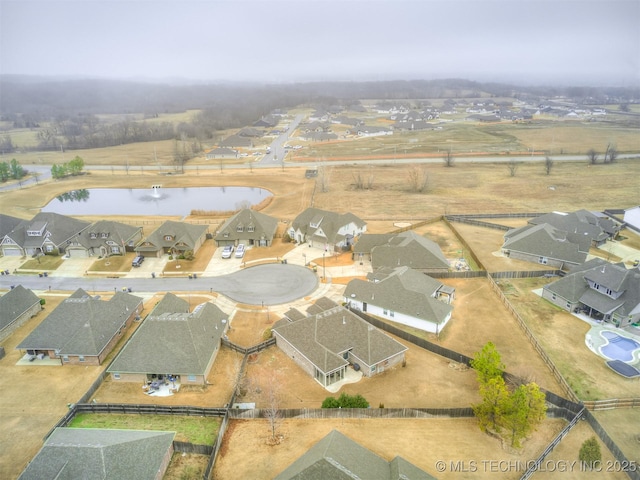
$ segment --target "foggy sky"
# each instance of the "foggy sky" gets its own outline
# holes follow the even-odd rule
[[[172,0],[75,0],[0,0],[0,74],[57,75],[133,79],[235,80],[265,82],[462,78],[481,81],[640,86],[640,0],[631,0],[263,0]]]

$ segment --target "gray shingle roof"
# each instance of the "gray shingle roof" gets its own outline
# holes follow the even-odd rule
[[[70,428],[56,428],[42,448],[21,474],[19,480],[41,480],[46,479],[69,480],[79,479],[90,480],[119,480],[124,479],[155,480],[161,472],[163,461],[172,445],[175,432],[95,429]]]
[[[276,232],[278,224],[278,220],[265,214],[249,209],[243,209],[231,217],[220,227],[215,237],[215,241],[229,240],[252,239],[257,241],[263,239],[270,241],[272,240]],[[237,231],[240,226],[242,231]]]
[[[352,298],[389,310],[434,323],[441,323],[447,319],[453,309],[451,305],[438,300],[433,295],[443,286],[440,282],[428,276],[407,267],[398,267],[390,275],[385,268],[385,276],[380,275],[378,281],[366,281],[359,279],[354,279],[349,282],[345,290],[344,296],[347,301]]]
[[[109,367],[108,372],[127,373],[170,373],[178,375],[204,375],[213,355],[220,344],[220,340],[227,326],[227,314],[211,303],[204,303],[195,308],[192,313],[185,313],[182,309],[176,313],[166,312],[159,313],[155,310],[146,318]]]
[[[65,247],[67,241],[73,240],[78,234],[90,226],[90,223],[70,217],[51,212],[41,212],[36,215],[30,220],[26,220],[17,225],[8,235],[19,245],[24,248],[29,248],[40,247],[47,238],[51,242],[58,247]],[[44,227],[43,235],[39,236],[31,236],[27,235],[27,231],[32,230],[39,230]]]
[[[348,363],[342,358],[341,353],[349,351],[368,365],[372,365],[405,351],[406,347],[369,324],[342,306],[338,306],[318,314],[275,328],[275,332],[292,345],[326,374],[327,373]]]
[[[376,268],[387,267],[408,266],[417,269],[449,269],[449,263],[437,243],[414,232],[409,231],[396,234],[362,234],[354,246],[354,254],[372,254],[372,266]]]
[[[345,436],[337,430],[333,430],[276,477],[275,480],[317,480],[340,479],[351,480],[355,479],[378,480],[434,480],[432,476],[400,457],[389,462]]]
[[[141,227],[129,225],[119,222],[107,220],[102,220],[92,224],[78,237],[79,243],[86,248],[97,247],[106,244],[107,241],[115,242],[118,246],[126,246],[141,232]],[[96,237],[91,239],[92,234]],[[103,236],[105,233],[107,236]]]
[[[588,236],[590,240],[600,242],[605,240],[612,234],[620,230],[613,221],[607,217],[593,213],[583,209],[572,213],[553,212],[531,219],[528,223],[536,225],[547,223],[560,230],[567,232]]]
[[[351,213],[341,214],[311,207],[306,209],[296,217],[292,223],[293,230],[299,230],[308,237],[314,238],[315,233],[319,228],[324,233],[325,237],[318,236],[316,238],[322,241],[327,241],[333,244],[338,243],[344,236],[338,233],[341,228],[353,222],[356,225],[361,228],[367,224],[363,220]]]
[[[589,247],[590,241],[585,244],[571,241],[566,232],[560,230],[546,223],[536,225],[529,225],[515,229],[510,230],[504,235],[505,241],[502,247],[503,249],[523,253],[530,255],[539,256],[576,264],[583,263],[586,259]]]
[[[194,249],[198,239],[205,235],[208,228],[208,225],[194,225],[183,222],[171,221],[166,221],[144,239],[142,244],[136,248],[136,251],[155,251],[166,248],[170,248],[183,243],[189,249]],[[170,240],[165,240],[166,235],[172,238]],[[144,245],[148,242],[151,245]]]
[[[94,298],[82,289],[78,289],[75,293],[59,304],[16,348],[21,349],[43,349],[57,350],[62,355],[79,355],[94,356],[99,355],[133,312],[142,302],[142,298],[123,292],[117,292],[110,300],[106,301]]]
[[[4,236],[9,233],[19,225],[23,221],[22,219],[3,214],[0,214],[0,242]]]
[[[26,288],[21,285],[17,285],[4,295],[0,297],[0,331],[8,325],[15,321],[18,317],[31,308],[35,304],[40,302],[39,297],[29,289]]]

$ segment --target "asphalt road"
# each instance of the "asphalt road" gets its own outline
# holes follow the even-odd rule
[[[26,288],[38,291],[57,290],[74,292],[77,288],[82,288],[91,294],[98,292],[120,291],[124,288],[130,288],[132,293],[141,292],[147,293],[164,292],[196,292],[211,291],[220,293],[237,302],[254,305],[277,305],[292,302],[312,293],[318,287],[318,277],[312,270],[298,265],[282,264],[268,264],[252,267],[229,274],[216,277],[200,277],[193,279],[183,277],[177,278],[164,277],[150,278],[119,278],[83,277],[79,278],[50,276],[45,278],[32,275],[16,275],[0,276],[0,289],[9,289],[11,285],[21,284]]]

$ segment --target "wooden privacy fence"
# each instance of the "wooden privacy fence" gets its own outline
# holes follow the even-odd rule
[[[354,419],[373,418],[429,418],[442,417],[453,418],[472,417],[474,416],[472,408],[466,407],[461,408],[443,408],[439,409],[421,408],[327,408],[310,409],[308,408],[298,409],[284,409],[278,410],[281,418],[292,419],[321,419],[344,418]],[[265,418],[266,410],[260,409],[251,409],[245,410],[232,408],[228,410],[230,419],[252,419]]]
[[[85,403],[83,404],[76,404],[74,407],[75,413],[98,413],[121,414],[145,414],[168,415],[211,417],[221,417],[225,415],[227,408],[200,407],[192,406],[177,406],[149,404],[124,404],[102,403]]]
[[[276,339],[273,337],[265,341],[250,347],[243,347],[236,344],[227,339],[222,339],[221,341],[223,345],[239,353],[246,355],[260,352],[270,346],[275,345]]]
[[[174,439],[173,443],[174,451],[182,453],[198,454],[203,455],[211,455],[213,451],[213,447],[210,445],[193,444],[188,442],[175,441]]]

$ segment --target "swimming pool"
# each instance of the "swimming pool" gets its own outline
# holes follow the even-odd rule
[[[611,331],[602,331],[601,335],[607,340],[606,344],[600,347],[600,351],[602,355],[612,360],[620,360],[624,362],[630,362],[634,360],[634,351],[640,347],[640,344],[634,340],[626,337],[623,337]]]

